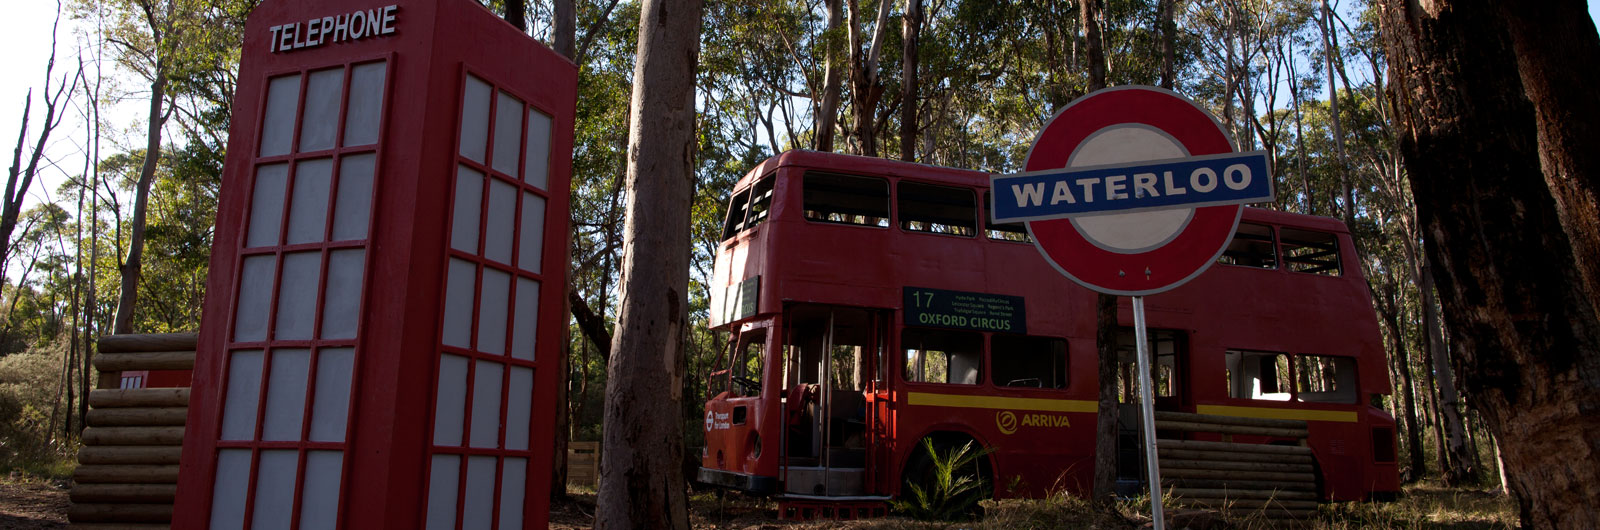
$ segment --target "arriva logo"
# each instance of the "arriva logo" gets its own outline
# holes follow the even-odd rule
[[[1001,433],[1008,435],[1014,433],[1017,427],[1017,417],[1012,411],[1002,411],[997,413],[996,418],[996,424]]]

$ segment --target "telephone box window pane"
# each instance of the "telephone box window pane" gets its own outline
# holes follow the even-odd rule
[[[280,340],[311,340],[315,321],[315,309],[320,275],[321,253],[317,251],[285,254],[279,287],[277,314],[273,338]]]
[[[477,254],[480,215],[484,174],[464,166],[460,166],[457,175],[452,224],[451,248],[473,254]]]
[[[506,329],[510,299],[510,274],[491,268],[484,268],[477,329],[477,350],[481,352],[500,355],[505,353]]]
[[[434,421],[433,443],[437,446],[461,446],[463,425],[463,414],[465,406],[468,360],[464,357],[446,354],[441,356],[439,373],[438,392],[436,398],[436,411]]]
[[[472,320],[476,267],[473,263],[464,260],[451,258],[449,266],[445,298],[444,327],[442,331],[442,341],[446,345],[464,348],[471,348]]]
[[[512,176],[516,175],[521,144],[523,103],[505,92],[499,92],[496,105],[493,161],[492,166],[495,171]]]
[[[517,281],[517,287],[515,311],[515,322],[513,330],[513,342],[511,356],[515,358],[527,360],[534,360],[537,325],[539,293],[540,285],[538,281],[519,277]]]
[[[523,180],[530,185],[542,190],[548,189],[548,170],[552,124],[551,117],[535,109],[530,109],[528,115],[526,151],[526,162],[524,163]]]
[[[512,366],[510,370],[507,398],[505,448],[509,450],[528,450],[533,370],[529,368]]]
[[[332,530],[336,528],[339,496],[342,472],[342,453],[338,451],[309,451],[306,456],[305,475],[302,482],[301,513],[299,524],[299,530]]]
[[[292,518],[292,512],[288,507],[293,507],[297,468],[298,450],[263,450],[260,454],[256,480],[252,528],[289,528]]]
[[[251,449],[223,449],[218,451],[218,459],[213,490],[213,496],[209,527],[216,529],[243,528],[250,473]]]
[[[385,82],[386,62],[375,62],[358,65],[352,69],[350,90],[347,104],[345,130],[343,142],[345,146],[357,146],[373,144],[378,141]]]
[[[502,364],[477,360],[473,388],[472,417],[470,446],[476,448],[493,448],[499,446],[502,377],[504,368]]]
[[[491,90],[487,84],[473,76],[468,76],[466,80],[462,108],[460,127],[460,155],[482,164],[485,160]]]
[[[506,264],[512,263],[513,234],[516,228],[517,190],[514,185],[496,178],[490,178],[488,212],[484,228],[485,236],[484,257]]]
[[[520,225],[520,240],[518,250],[518,265],[520,269],[536,273],[541,273],[542,248],[546,202],[544,198],[534,194],[524,192],[523,197],[523,204]]]
[[[324,288],[321,339],[349,339],[355,337],[360,317],[361,288],[364,268],[364,248],[335,250],[330,252],[326,284]]]
[[[433,455],[429,482],[428,505],[426,530],[455,530],[456,506],[459,472],[459,455]]]
[[[312,421],[309,433],[309,440],[316,442],[344,442],[347,421],[353,366],[353,348],[343,347],[341,348],[325,348],[319,351],[317,365],[316,386],[313,400]]]
[[[262,350],[242,350],[233,352],[230,357],[221,433],[221,440],[253,440],[254,438],[261,381],[263,359]]]
[[[258,167],[251,200],[250,217],[246,242],[246,247],[276,246],[279,241],[279,235],[287,183],[287,164],[277,163]]]
[[[338,241],[363,239],[367,237],[374,171],[375,155],[370,153],[346,156],[341,159],[338,189],[335,205],[334,220],[331,240]]]
[[[502,467],[500,510],[498,520],[499,528],[508,529],[522,528],[526,477],[526,458],[505,458]]]
[[[290,216],[286,244],[297,244],[323,241],[326,228],[327,213],[332,176],[332,158],[321,158],[297,163],[290,209]]]
[[[496,457],[490,456],[468,456],[466,487],[463,506],[462,530],[490,530],[493,518],[494,489]]]
[[[343,67],[312,72],[308,79],[300,133],[300,152],[306,152],[333,149],[335,141],[344,73]]]
[[[268,86],[260,144],[260,157],[269,157],[289,154],[293,138],[294,126],[299,96],[300,76],[296,74],[271,79]]]
[[[234,340],[240,342],[253,342],[265,340],[268,325],[275,270],[275,255],[257,255],[244,258],[241,268],[239,284],[239,295],[234,334]]]
[[[272,352],[266,404],[262,432],[262,441],[300,441],[306,399],[310,352],[306,349],[279,349]]]

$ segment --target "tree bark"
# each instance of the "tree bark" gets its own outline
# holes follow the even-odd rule
[[[505,0],[504,19],[514,27],[523,32],[527,32],[526,17],[526,7],[525,0]]]
[[[166,117],[163,108],[167,82],[162,61],[158,59],[155,69],[156,78],[151,84],[145,157],[137,184],[128,255],[121,267],[121,283],[118,307],[112,333],[119,334],[134,333],[134,311],[138,297],[138,289],[142,274],[142,261],[149,190],[154,179],[161,152],[162,130]]]
[[[1426,464],[1421,442],[1421,425],[1418,418],[1409,355],[1405,345],[1404,330],[1399,321],[1400,304],[1395,287],[1392,281],[1385,290],[1385,304],[1382,314],[1391,336],[1391,352],[1395,357],[1405,412],[1404,419],[1408,428],[1406,434],[1408,453],[1409,470],[1403,479],[1408,482],[1421,478],[1426,469]]]
[[[575,5],[575,0],[553,0],[552,5],[552,49],[558,53],[572,60],[577,62],[576,47],[576,29],[577,17]]]
[[[1157,0],[1158,20],[1161,43],[1162,61],[1160,71],[1160,86],[1171,91],[1175,88],[1176,75],[1175,64],[1175,41],[1177,29],[1174,20],[1174,13],[1176,0]]]
[[[626,215],[619,320],[611,347],[603,425],[604,434],[600,489],[597,496],[596,528],[604,530],[659,528],[688,530],[686,487],[682,469],[684,348],[690,246],[689,215],[693,181],[696,119],[694,93],[703,10],[701,1],[645,0],[641,7],[629,136]]]
[[[1475,471],[1467,465],[1470,457],[1464,435],[1464,427],[1460,409],[1460,400],[1453,372],[1449,364],[1437,309],[1435,305],[1433,273],[1426,260],[1421,267],[1419,285],[1420,299],[1432,362],[1431,370],[1436,374],[1438,402],[1441,424],[1440,428],[1442,476],[1447,485],[1460,485],[1476,480]]]
[[[840,41],[839,36],[840,28],[843,23],[842,0],[825,0],[828,13],[827,27],[823,36],[825,64],[824,84],[821,105],[817,112],[813,148],[818,151],[833,152],[834,136],[838,115],[843,77],[842,67],[845,61],[841,56],[846,44]]]
[[[1098,356],[1098,401],[1096,425],[1096,452],[1093,489],[1093,502],[1108,507],[1115,502],[1115,480],[1117,468],[1118,411],[1116,334],[1118,323],[1117,297],[1100,293],[1097,297],[1097,329],[1096,340]],[[1090,93],[1106,87],[1105,57],[1102,45],[1099,20],[1103,7],[1103,0],[1084,0],[1080,6],[1080,21],[1084,31],[1086,59],[1089,78],[1087,88]]]
[[[570,340],[562,340],[566,346],[557,360],[558,381],[557,386],[557,411],[554,446],[552,453],[551,482],[551,499],[564,499],[566,495],[567,473],[567,449],[571,437],[570,390],[570,361],[571,353]],[[552,50],[576,62],[576,13],[574,0],[553,0],[552,11],[553,24],[552,33]],[[567,287],[570,299],[574,292],[570,283]],[[508,0],[508,2],[520,4],[523,0]],[[569,270],[568,278],[572,277]]]
[[[903,16],[902,84],[900,156],[903,161],[915,161],[918,130],[917,114],[919,97],[918,58],[918,44],[923,15],[923,0],[907,0],[907,9]]]
[[[1352,186],[1348,169],[1348,160],[1345,148],[1344,134],[1337,90],[1338,80],[1336,76],[1335,57],[1337,53],[1333,22],[1332,11],[1326,0],[1321,0],[1322,21],[1319,25],[1324,46],[1330,109],[1330,122],[1334,137],[1335,152],[1337,156],[1337,169],[1343,194],[1343,220],[1352,233],[1355,229],[1355,219]]]
[[[1600,403],[1600,324],[1577,263],[1579,257],[1562,224],[1562,213],[1542,170],[1538,119],[1525,91],[1504,19],[1493,4],[1479,0],[1437,0],[1422,5],[1408,0],[1384,0],[1381,16],[1400,143],[1419,216],[1428,237],[1425,242],[1452,339],[1453,362],[1462,387],[1501,444],[1507,475],[1525,528],[1600,528],[1600,512],[1592,508],[1600,495]]]

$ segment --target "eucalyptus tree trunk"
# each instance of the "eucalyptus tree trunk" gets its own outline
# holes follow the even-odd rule
[[[1096,339],[1098,363],[1098,395],[1094,478],[1092,494],[1095,503],[1107,506],[1115,502],[1115,484],[1117,465],[1118,414],[1116,333],[1118,326],[1118,314],[1117,297],[1100,293],[1097,297],[1096,316],[1097,328]],[[1084,36],[1087,68],[1089,77],[1088,89],[1091,93],[1106,87],[1106,74],[1099,19],[1104,7],[1103,0],[1084,0],[1080,6],[1080,20]]]
[[[884,89],[879,72],[882,48],[888,23],[890,1],[884,0],[879,2],[874,31],[867,49],[861,49],[863,37],[860,16],[860,0],[850,0],[849,25],[850,52],[852,57],[850,75],[852,86],[851,102],[854,116],[854,136],[857,141],[858,153],[864,156],[875,157],[879,155],[876,133],[876,110]]]
[[[846,60],[841,56],[846,44],[840,40],[839,35],[843,23],[842,0],[824,0],[828,13],[827,25],[823,37],[825,68],[823,92],[820,106],[817,112],[813,148],[818,151],[832,152],[843,80],[843,66]]]
[[[1337,53],[1332,12],[1326,0],[1321,0],[1322,20],[1319,24],[1324,46],[1330,109],[1330,122],[1334,137],[1337,169],[1343,194],[1343,219],[1348,228],[1355,230],[1354,200],[1348,167],[1339,101],[1337,93],[1338,79],[1336,75],[1336,57]]]
[[[595,527],[604,530],[638,529],[688,529],[686,485],[683,475],[683,384],[690,242],[689,213],[694,177],[695,123],[694,92],[703,10],[700,0],[644,0],[641,10],[630,117],[626,210],[619,317],[611,348],[603,424],[604,439]]]
[[[1449,364],[1434,294],[1434,281],[1431,268],[1425,260],[1419,275],[1420,299],[1432,362],[1429,368],[1435,375],[1437,383],[1438,411],[1441,422],[1440,435],[1441,472],[1445,483],[1458,486],[1476,480],[1476,471],[1468,465],[1470,456],[1464,433],[1465,428],[1460,409],[1460,400],[1452,368]]]
[[[128,254],[120,269],[121,280],[118,306],[113,328],[113,334],[133,334],[134,312],[138,297],[138,289],[142,274],[142,257],[144,245],[149,191],[154,179],[161,153],[162,131],[167,115],[163,108],[168,80],[165,75],[164,60],[157,60],[154,74],[155,78],[150,85],[151,92],[149,106],[145,157],[137,183]]]
[[[923,15],[923,0],[907,0],[907,9],[903,16],[902,32],[903,36],[902,65],[902,105],[900,151],[901,159],[905,161],[915,161],[918,130],[918,94],[919,90],[918,67],[918,45]]]
[[[567,470],[567,454],[571,436],[570,387],[570,375],[571,341],[565,335],[562,342],[566,346],[557,358],[556,369],[559,373],[556,391],[556,422],[550,481],[551,499],[566,498]],[[574,0],[554,0],[552,7],[552,50],[576,62],[576,13]],[[566,287],[570,302],[576,292],[570,282]],[[524,0],[508,0],[508,19],[511,4],[521,5]],[[568,278],[573,278],[569,263]],[[570,305],[566,314],[573,314]],[[583,303],[582,297],[577,297],[579,304]]]
[[[1175,87],[1176,72],[1175,67],[1175,41],[1177,29],[1174,20],[1174,13],[1176,0],[1158,0],[1157,7],[1162,59],[1160,71],[1160,86],[1172,91]]]

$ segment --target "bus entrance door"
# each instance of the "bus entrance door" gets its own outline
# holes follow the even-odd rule
[[[1117,335],[1119,391],[1117,461],[1117,493],[1122,496],[1135,496],[1147,491],[1142,432],[1139,417],[1139,392],[1135,382],[1137,375],[1135,338],[1132,328],[1120,328]],[[1154,409],[1158,411],[1182,411],[1189,401],[1187,385],[1183,384],[1183,371],[1187,364],[1187,352],[1183,333],[1177,330],[1149,329],[1147,334],[1154,401]]]
[[[874,443],[873,430],[867,427],[879,423],[873,391],[880,386],[874,379],[883,349],[883,326],[887,321],[882,311],[813,305],[791,305],[785,318],[785,450],[783,491],[788,495],[839,497],[867,495],[870,446]]]

